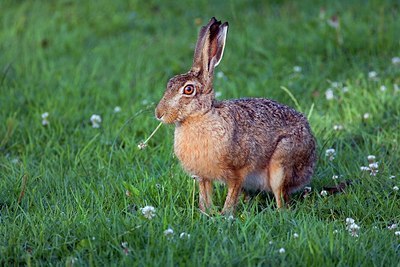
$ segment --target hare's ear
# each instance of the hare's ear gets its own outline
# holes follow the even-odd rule
[[[212,76],[213,74],[214,67],[217,66],[222,58],[224,50],[228,26],[227,22],[221,25],[221,22],[217,20],[213,17],[206,26],[202,27],[200,31],[195,51],[193,63],[192,70],[196,72],[201,72],[205,76]]]
[[[210,31],[210,39],[209,60],[209,65],[208,63],[209,72],[212,73],[213,69],[219,64],[222,58],[224,51],[227,33],[228,27],[229,26],[227,22],[223,23],[225,24],[219,25],[217,26],[219,27],[215,27],[215,31]]]

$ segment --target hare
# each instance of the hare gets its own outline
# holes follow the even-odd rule
[[[289,107],[268,99],[260,98],[247,98],[219,101],[215,99],[213,84],[214,68],[220,63],[224,50],[228,27],[228,22],[222,23],[213,17],[207,25],[201,28],[195,49],[192,68],[186,73],[178,75],[169,80],[166,90],[155,111],[156,118],[166,124],[175,124],[174,141],[174,151],[185,171],[197,178],[199,185],[199,209],[205,212],[212,206],[212,181],[219,180],[227,184],[228,190],[222,213],[233,213],[241,190],[251,190],[272,191],[276,200],[277,207],[281,208],[289,199],[289,194],[305,186],[310,180],[316,163],[316,143],[307,120],[304,115]]]

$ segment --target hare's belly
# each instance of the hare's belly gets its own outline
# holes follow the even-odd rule
[[[269,178],[266,170],[261,170],[257,171],[254,171],[250,173],[246,176],[242,186],[245,190],[252,191],[271,191]]]
[[[221,164],[221,152],[219,148],[219,145],[212,142],[208,139],[198,139],[195,141],[190,141],[185,138],[179,138],[182,136],[175,136],[174,146],[174,150],[176,155],[180,161],[185,171],[192,175],[195,175],[203,178],[212,179],[221,179],[223,176],[223,167]]]

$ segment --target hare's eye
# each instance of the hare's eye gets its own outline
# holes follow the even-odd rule
[[[183,90],[183,94],[188,95],[190,95],[194,94],[195,90],[194,86],[192,85],[186,85]]]

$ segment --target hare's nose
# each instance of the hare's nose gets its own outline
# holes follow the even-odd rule
[[[164,113],[163,113],[157,108],[156,107],[155,113],[156,119],[160,121],[163,121]]]

